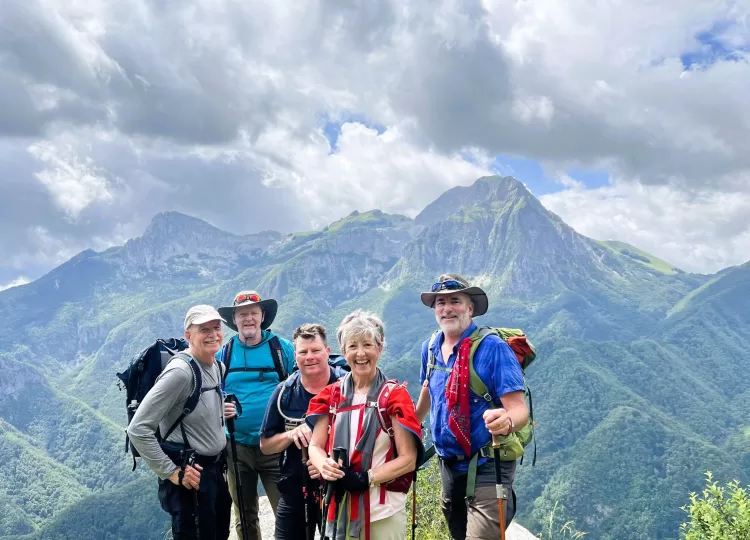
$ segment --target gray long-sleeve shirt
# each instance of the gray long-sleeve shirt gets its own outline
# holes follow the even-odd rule
[[[128,436],[148,467],[152,469],[159,478],[166,479],[178,468],[166,455],[161,448],[155,434],[158,425],[160,434],[164,435],[181,414],[186,401],[192,392],[195,384],[192,369],[184,359],[174,358],[167,365],[141,403],[127,429]],[[194,411],[183,419],[183,423],[188,442],[198,455],[213,456],[221,452],[227,445],[223,426],[223,404],[220,392],[209,390],[202,393]],[[196,359],[196,363],[200,366],[202,378],[202,388],[213,388],[220,384],[221,375],[219,367],[215,362],[209,367]],[[166,440],[172,442],[183,443],[182,435],[178,425]]]

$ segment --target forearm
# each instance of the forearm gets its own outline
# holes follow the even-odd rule
[[[506,410],[512,421],[514,426],[511,430],[511,432],[517,431],[524,427],[529,421],[529,417],[528,408],[524,406],[516,406]]]
[[[308,448],[309,458],[316,469],[321,470],[325,461],[328,457],[324,449],[316,445],[313,440]]]
[[[328,417],[325,417],[314,419],[315,424],[311,440],[308,447],[309,457],[315,467],[320,471],[321,471],[328,456],[325,450],[325,446],[328,436]]]
[[[292,442],[284,431],[269,438],[260,437],[260,446],[261,452],[265,455],[273,454],[282,452],[287,449]]]
[[[423,421],[430,409],[431,401],[429,392],[429,388],[423,386],[419,395],[417,404],[415,408],[417,417],[420,423]]]
[[[403,455],[372,469],[373,479],[376,484],[382,484],[394,479],[406,473],[413,471],[416,467],[416,455]]]

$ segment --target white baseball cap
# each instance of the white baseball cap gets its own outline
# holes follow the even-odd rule
[[[197,324],[197,325],[216,320],[226,322],[215,308],[209,305],[197,305],[190,308],[185,316],[184,329],[187,330],[192,325]]]

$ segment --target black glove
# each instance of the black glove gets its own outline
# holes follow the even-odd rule
[[[337,481],[337,485],[339,486],[348,492],[361,492],[369,489],[369,477],[367,471],[360,472],[356,471],[350,467],[345,469],[345,476]]]

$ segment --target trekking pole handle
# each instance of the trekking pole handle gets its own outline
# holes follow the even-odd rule
[[[226,394],[224,400],[225,403],[230,403],[234,404],[237,411],[237,416],[243,415],[242,414],[242,407],[240,402],[236,396],[235,394]]]
[[[336,463],[345,456],[347,456],[347,452],[345,448],[334,448],[332,452],[332,458]],[[328,482],[326,488],[325,503],[327,506],[330,502],[333,493],[334,483],[336,482]]]

